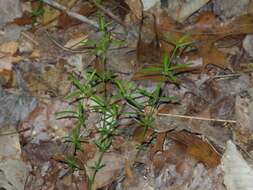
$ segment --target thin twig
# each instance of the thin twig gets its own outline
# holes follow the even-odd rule
[[[5,136],[17,134],[25,132],[31,129],[31,127],[27,127],[29,128],[22,129],[14,132],[4,133],[0,133],[0,136]]]
[[[90,51],[86,49],[92,49],[89,47],[85,49],[87,50],[73,50],[70,48],[65,47],[58,42],[57,43],[57,39],[56,41],[46,29],[45,32],[50,40],[58,47],[64,50],[65,51],[67,51],[73,53],[87,53]]]
[[[37,46],[39,45],[39,43],[31,37],[25,32],[21,32],[21,36],[22,35],[33,43]]]
[[[70,11],[64,6],[60,4],[53,0],[42,0],[42,1],[50,6],[51,6],[59,10],[63,11],[69,16],[75,18],[79,20],[96,28],[99,28],[99,26],[97,22],[91,20],[86,17],[75,12]]]
[[[161,116],[165,116],[177,118],[191,119],[194,120],[210,121],[218,122],[231,123],[237,123],[237,121],[233,120],[218,119],[214,118],[209,118],[201,117],[191,116],[181,115],[175,114],[163,113],[159,113],[156,115]]]
[[[212,79],[219,79],[230,78],[239,77],[242,75],[238,73],[231,73],[233,74],[219,75],[213,76]]]
[[[58,47],[65,51],[67,51],[73,53],[87,53],[91,52],[89,50],[96,48],[93,46],[85,46],[85,49],[87,50],[74,50],[70,48],[68,48],[62,45],[56,40],[54,39],[50,33],[46,30],[45,31],[45,32],[50,40]],[[109,51],[124,49],[124,48],[128,48],[128,46],[124,46],[122,47],[110,48]],[[129,74],[127,73],[123,73],[122,71],[122,74]]]

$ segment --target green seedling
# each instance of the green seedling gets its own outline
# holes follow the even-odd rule
[[[89,107],[91,111],[99,113],[101,116],[101,120],[99,121],[100,125],[97,127],[97,131],[100,137],[96,140],[94,142],[98,148],[100,155],[94,166],[90,166],[93,171],[91,176],[88,176],[89,185],[89,189],[92,189],[97,172],[103,167],[102,160],[104,154],[111,146],[112,140],[114,136],[115,131],[118,126],[118,119],[121,113],[120,106],[115,104],[111,104],[112,97],[110,93],[108,93],[106,87],[108,83],[111,83],[116,76],[111,72],[107,70],[107,53],[109,48],[114,44],[118,42],[112,38],[110,33],[107,28],[111,23],[106,22],[103,16],[99,15],[99,29],[101,36],[99,40],[93,41],[95,40],[90,40],[83,42],[83,44],[90,45],[94,47],[94,49],[90,51],[99,59],[100,63],[104,69],[103,72],[99,72],[95,71],[94,72],[92,80],[96,79],[96,84],[102,84],[104,87],[104,98],[100,95],[96,95],[93,90],[92,95],[88,98],[95,104]]]
[[[90,97],[91,95],[95,93],[94,88],[97,84],[101,83],[102,82],[98,80],[96,76],[96,71],[94,70],[90,70],[85,73],[83,77],[86,82],[85,83],[81,83],[80,79],[72,75],[71,77],[70,75],[70,79],[72,83],[76,88],[76,90],[70,93],[66,96],[66,99],[82,99]]]
[[[64,163],[66,163],[71,170],[73,172],[77,170],[82,170],[82,168],[81,168],[76,160],[77,159],[73,156],[66,156],[65,161],[64,159]]]
[[[79,124],[77,125],[81,127],[81,126],[85,127],[85,122],[86,118],[85,109],[83,104],[80,100],[77,105],[77,110],[75,111],[67,110],[59,112],[56,113],[56,117],[59,119],[64,118],[73,118],[77,119]]]
[[[79,128],[78,126],[74,128],[69,136],[65,137],[65,142],[68,142],[73,144],[74,146],[75,151],[77,150],[81,150],[81,141],[80,130],[80,126]]]
[[[43,7],[43,1],[41,0],[36,0],[39,4],[37,8],[33,9],[31,13],[32,19],[33,24],[36,23],[39,17],[43,16],[43,15],[45,11]]]
[[[141,88],[130,82],[121,80],[107,68],[108,56],[108,52],[112,46],[120,45],[121,41],[113,39],[108,29],[109,24],[105,19],[100,13],[99,18],[99,32],[101,35],[98,40],[86,40],[81,43],[93,47],[90,51],[96,58],[103,69],[102,72],[92,68],[88,69],[82,76],[75,76],[73,75],[69,78],[76,89],[66,96],[66,99],[74,102],[76,109],[63,111],[57,113],[58,118],[72,118],[76,119],[76,125],[69,136],[65,138],[65,141],[73,144],[76,150],[81,150],[81,140],[82,136],[80,132],[83,126],[85,130],[85,124],[87,117],[87,113],[95,112],[99,115],[99,119],[95,121],[97,137],[94,143],[96,145],[99,152],[99,156],[94,165],[89,167],[93,170],[88,177],[88,184],[89,190],[91,190],[93,187],[97,173],[105,166],[102,162],[104,154],[109,150],[111,146],[118,129],[121,117],[133,118],[139,126],[144,128],[145,130],[143,141],[147,131],[153,127],[157,110],[162,103],[167,103],[172,102],[176,99],[173,97],[163,95],[164,83],[159,83],[153,91]],[[179,68],[185,68],[186,64],[177,64],[175,59],[178,55],[180,49],[187,45],[184,39],[181,39],[175,46],[175,48],[171,55],[164,55],[163,67],[147,68],[147,69],[155,71],[167,77],[171,80],[176,83],[177,79],[174,71]],[[72,170],[81,169],[81,167],[77,164],[75,154],[73,156],[66,158],[66,162]],[[116,92],[113,93],[107,90],[109,83]],[[126,113],[122,113],[122,111],[125,106],[132,109]]]
[[[139,125],[145,129],[143,138],[143,140],[145,136],[148,129],[152,128],[155,118],[156,111],[161,103],[167,103],[172,102],[176,100],[176,98],[171,96],[163,96],[162,94],[163,84],[157,84],[156,88],[151,92],[146,89],[142,88],[138,88],[133,85],[133,84],[129,82],[125,82],[116,79],[114,82],[119,90],[120,95],[127,103],[129,105],[133,108],[133,112],[125,113],[127,116],[131,117],[136,120],[136,121]],[[141,102],[136,99],[141,97],[145,99]]]
[[[152,74],[165,76],[166,78],[174,83],[178,84],[178,80],[176,76],[177,70],[186,68],[191,64],[185,64],[177,63],[177,59],[181,54],[183,50],[183,49],[192,44],[192,42],[188,42],[187,40],[187,36],[184,36],[181,38],[176,42],[171,41],[170,43],[173,45],[174,45],[174,47],[170,56],[167,54],[164,55],[162,65],[157,65],[152,67],[144,68],[141,72],[145,74],[143,75],[147,75],[148,73],[152,73]]]

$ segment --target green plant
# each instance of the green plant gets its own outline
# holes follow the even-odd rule
[[[68,165],[72,172],[74,172],[76,170],[82,170],[82,169],[79,165],[75,157],[73,156],[66,156],[65,161],[64,159],[64,163]]]
[[[176,78],[177,70],[178,70],[186,68],[191,64],[187,63],[187,64],[178,63],[177,58],[181,56],[181,54],[185,48],[192,44],[193,43],[188,41],[188,36],[184,36],[179,39],[180,40],[173,42],[175,41],[170,40],[168,36],[167,35],[167,39],[168,43],[172,44],[174,47],[171,54],[169,56],[166,52],[164,55],[162,65],[156,65],[146,68],[142,69],[142,73],[145,75],[149,75],[150,73],[153,75],[160,75],[164,76],[169,80],[176,84],[178,83],[178,79]]]
[[[117,130],[120,125],[120,120],[127,117],[136,121],[139,126],[144,128],[143,142],[147,131],[152,128],[157,110],[161,104],[175,101],[175,97],[167,96],[163,95],[164,82],[158,83],[152,91],[142,88],[131,82],[121,80],[118,76],[114,74],[107,68],[108,58],[108,52],[112,46],[120,44],[121,42],[112,38],[111,34],[108,30],[109,24],[101,14],[99,14],[99,32],[101,35],[98,40],[87,40],[81,43],[86,45],[90,45],[94,47],[91,51],[92,54],[96,56],[96,62],[98,62],[101,69],[90,68],[80,75],[71,75],[70,78],[75,89],[66,96],[67,99],[72,101],[75,108],[75,110],[67,110],[57,113],[58,118],[62,118],[67,117],[76,119],[76,124],[69,136],[65,138],[65,142],[73,144],[75,148],[75,152],[82,149],[82,130],[85,130],[86,126],[87,113],[94,112],[98,114],[99,118],[96,122],[96,132],[98,135],[94,142],[99,152],[98,158],[93,166],[88,166],[92,171],[88,177],[88,185],[90,190],[92,189],[97,174],[105,165],[102,163],[104,154],[109,150],[113,142],[113,138],[117,135]],[[174,66],[173,59],[174,56],[183,43],[181,45],[176,46],[174,52],[171,56],[164,59],[164,67],[160,70],[160,72],[173,80],[174,75],[173,70],[176,66]],[[76,162],[75,154],[72,156],[66,157],[66,162],[72,171],[85,168]],[[115,90],[114,92],[108,90],[108,85]],[[128,112],[122,112],[126,107],[131,110]]]
[[[178,100],[173,96],[164,96],[162,93],[164,85],[164,83],[158,83],[155,88],[152,92],[144,88],[136,87],[133,83],[127,82],[120,80],[115,79],[114,81],[119,90],[119,93],[122,99],[124,99],[128,105],[132,108],[132,112],[128,112],[124,114],[134,119],[139,125],[139,126],[144,128],[143,140],[143,142],[147,131],[153,127],[153,123],[154,123],[157,110],[160,105],[159,104],[172,102]],[[142,98],[142,101],[141,101],[137,99]]]
[[[41,0],[36,0],[38,3],[38,7],[34,9],[32,9],[31,16],[32,16],[32,20],[33,24],[37,22],[38,18],[42,16],[44,14],[43,1]]]
[[[117,96],[113,96],[110,92],[107,91],[107,87],[108,83],[111,83],[116,76],[111,71],[107,70],[107,53],[109,48],[113,45],[118,43],[118,41],[113,39],[107,28],[109,24],[105,20],[103,16],[99,14],[99,26],[101,37],[97,40],[88,40],[81,43],[91,45],[95,48],[91,49],[92,54],[96,55],[96,59],[103,70],[101,71],[91,68],[86,71],[81,77],[72,75],[70,78],[76,89],[72,92],[68,94],[66,98],[75,101],[77,106],[76,111],[67,110],[57,113],[57,116],[62,117],[69,117],[77,119],[76,126],[69,136],[65,138],[66,142],[69,142],[73,144],[76,150],[81,150],[81,126],[85,128],[86,112],[95,112],[99,114],[101,118],[97,122],[97,132],[99,136],[94,142],[100,153],[98,160],[91,166],[92,172],[90,176],[88,176],[88,181],[89,189],[91,189],[98,171],[103,168],[102,159],[104,154],[110,147],[117,128],[119,124],[118,120],[121,113],[121,106],[113,103],[113,101],[118,101]],[[75,164],[73,157],[72,159],[68,159],[68,164],[72,169],[80,167]]]

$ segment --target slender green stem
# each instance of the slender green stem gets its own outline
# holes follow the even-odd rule
[[[91,177],[90,179],[89,177],[88,189],[91,190],[92,190],[92,187],[94,183],[96,175],[99,170],[97,169],[95,169]],[[97,161],[97,165],[99,165],[100,166],[102,162],[102,161],[105,151],[104,151],[100,152],[100,153],[99,157]]]
[[[107,84],[106,73],[107,75],[107,60],[106,55],[107,49],[104,49],[102,55],[99,56],[100,62],[102,64],[103,68],[102,81],[104,88],[104,105],[107,106],[109,105],[108,99]],[[96,175],[100,168],[95,168],[95,169],[91,177],[90,179],[89,177],[89,190],[92,190],[92,187],[94,183]],[[106,151],[109,147],[105,147],[107,148],[100,150],[100,154],[98,159],[95,165],[100,167],[102,162],[103,157]],[[103,109],[102,112],[103,116],[102,117],[102,128],[106,128],[107,126],[107,109]],[[101,140],[103,141],[108,139],[112,137],[109,136],[107,135]],[[105,33],[104,31],[104,35],[107,35],[106,31]]]

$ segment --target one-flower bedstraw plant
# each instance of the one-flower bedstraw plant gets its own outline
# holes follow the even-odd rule
[[[57,117],[69,117],[77,119],[76,125],[71,134],[66,139],[67,142],[71,142],[77,151],[82,147],[81,143],[82,136],[81,131],[81,127],[85,127],[88,112],[97,112],[100,116],[97,127],[97,132],[99,136],[94,142],[99,150],[100,154],[98,159],[93,166],[89,166],[93,171],[88,178],[89,189],[92,189],[97,172],[103,167],[102,160],[104,154],[110,147],[116,130],[119,125],[119,117],[121,113],[121,104],[113,104],[113,101],[117,100],[117,97],[112,95],[111,92],[107,92],[107,84],[111,82],[116,76],[112,72],[107,69],[107,53],[109,48],[113,45],[118,43],[118,41],[113,39],[107,28],[109,24],[105,21],[104,17],[100,15],[99,18],[99,31],[101,35],[100,39],[96,40],[89,40],[83,43],[83,44],[95,46],[90,52],[95,55],[97,60],[102,66],[103,70],[102,72],[92,68],[86,71],[83,77],[73,75],[70,78],[76,89],[72,92],[68,94],[66,98],[75,101],[77,106],[76,111],[68,110],[57,113]],[[74,158],[75,156],[66,158],[66,163],[70,166],[72,170],[83,168],[82,166],[78,166]],[[101,91],[101,86],[103,87]]]
[[[101,37],[97,41],[91,40],[85,41],[83,44],[95,46],[91,51],[96,57],[104,70],[102,72],[97,70],[94,68],[87,69],[82,76],[76,76],[72,75],[70,79],[75,87],[75,90],[69,93],[66,98],[76,103],[76,111],[68,110],[57,113],[57,117],[70,117],[76,119],[76,124],[69,136],[65,138],[65,141],[73,144],[75,149],[74,155],[66,157],[66,163],[68,164],[72,171],[77,170],[85,169],[85,166],[78,164],[76,157],[76,152],[82,148],[82,130],[85,130],[88,113],[95,112],[100,115],[100,119],[97,121],[96,130],[98,136],[94,142],[98,149],[99,153],[98,159],[93,166],[89,166],[92,170],[91,174],[88,177],[88,185],[90,190],[94,188],[94,184],[97,172],[104,167],[103,160],[103,156],[110,148],[114,137],[117,133],[117,130],[120,125],[120,118],[129,117],[135,120],[139,125],[145,129],[145,134],[148,129],[153,127],[156,111],[161,103],[167,103],[175,100],[175,97],[163,96],[163,92],[164,82],[159,83],[153,91],[138,87],[133,83],[121,80],[106,67],[108,59],[107,53],[112,45],[119,44],[119,40],[114,40],[107,28],[109,24],[105,21],[104,17],[100,15],[99,18],[99,26]],[[172,72],[174,68],[169,62],[173,59],[165,58],[164,67],[161,72],[175,81]],[[113,94],[112,92],[107,90],[107,85],[109,84],[118,92]],[[131,107],[132,111],[130,112],[123,112],[125,106]],[[142,101],[138,100],[138,96],[144,97]],[[182,46],[176,46],[175,52]],[[171,54],[173,58],[175,53]],[[101,91],[101,86],[103,87]]]

